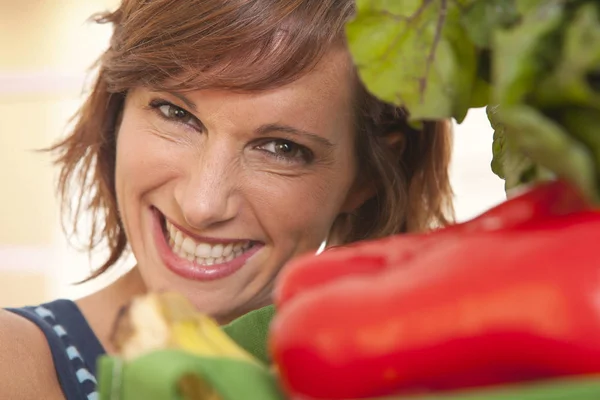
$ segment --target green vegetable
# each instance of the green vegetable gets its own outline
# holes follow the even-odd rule
[[[242,316],[222,328],[238,345],[263,362],[267,365],[271,364],[267,348],[267,341],[269,324],[275,313],[275,307],[271,305],[250,312]]]
[[[600,159],[600,134],[599,130],[600,124],[600,113],[593,109],[577,107],[579,108],[566,108],[558,117],[562,124],[574,136],[589,148],[592,153],[590,156],[597,160]],[[596,163],[596,175],[600,177],[600,164]]]
[[[462,24],[467,31],[470,39],[474,44],[480,48],[490,48],[493,36],[496,29],[513,25],[518,21],[519,15],[515,6],[515,0],[489,0],[487,1],[477,1],[472,4],[465,11],[462,18]]]
[[[508,385],[481,390],[469,390],[441,395],[437,394],[433,397],[427,396],[408,398],[404,400],[594,400],[600,398],[600,381],[597,376],[557,379],[540,383],[528,384]]]
[[[582,189],[587,190],[593,188],[596,176],[592,156],[586,147],[569,134],[559,125],[530,107],[524,106],[516,106],[511,108],[499,109],[498,117],[501,124],[506,127],[504,131],[514,133],[507,138],[517,150],[529,156],[537,161],[539,165],[553,171],[557,174],[568,179]],[[586,193],[589,198],[595,198],[596,194],[593,190]],[[538,180],[543,180],[544,176],[538,176]]]
[[[346,28],[349,45],[361,77],[367,88],[380,98],[406,108],[413,122],[451,118],[461,122],[470,108],[488,106],[488,115],[494,131],[492,171],[506,181],[506,190],[532,182],[561,177],[574,183],[592,200],[600,202],[600,109],[600,2],[593,0],[428,0],[416,1],[357,0],[357,16]]]
[[[284,396],[280,390],[275,375],[265,369],[244,361],[229,358],[203,357],[180,350],[159,350],[127,362],[115,357],[103,357],[98,362],[100,380],[98,386],[101,400],[196,400],[183,395],[183,379],[194,380],[205,395],[197,398],[201,399],[214,399],[214,393],[218,394],[218,400],[260,399],[265,400],[283,400]]]
[[[499,104],[503,107],[521,104],[527,100],[527,96],[535,89],[549,65],[560,54],[556,51],[555,34],[560,28],[564,18],[564,2],[560,0],[548,0],[543,6],[543,11],[523,15],[521,23],[509,29],[499,30],[495,32],[493,47],[493,74],[494,88],[492,100],[494,104]]]
[[[598,4],[583,4],[577,11],[571,23],[564,29],[563,46],[562,54],[557,59],[557,65],[551,74],[546,74],[540,86],[536,91],[534,102],[542,108],[556,108],[576,105],[590,108],[596,111],[600,110],[600,13]]]
[[[487,109],[487,114],[494,132],[492,149],[494,156],[491,164],[492,170],[496,175],[505,180],[505,189],[508,191],[530,181],[535,176],[540,173],[541,168],[534,164],[532,160],[523,154],[516,151],[516,144],[509,142],[513,135],[506,135],[504,131],[508,128],[502,124],[499,119],[497,106],[489,106]]]
[[[423,1],[411,0],[394,1],[384,0],[357,0],[357,18],[347,25],[347,34],[350,48],[362,78],[368,89],[383,100],[405,105],[414,119],[439,119],[453,116],[462,122],[470,106],[478,68],[478,53],[461,21],[461,9],[476,0],[427,0]]]

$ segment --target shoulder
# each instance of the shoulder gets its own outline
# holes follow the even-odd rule
[[[0,383],[0,398],[38,399],[42,398],[50,400],[64,400],[56,375],[49,346],[43,333],[36,325],[26,319],[6,310],[0,309]]]

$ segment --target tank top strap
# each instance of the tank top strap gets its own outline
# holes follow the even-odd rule
[[[59,383],[67,400],[78,400],[82,399],[93,400],[98,400],[96,373],[96,361],[105,351],[76,304],[70,300],[62,299],[36,306],[30,306],[19,308],[8,308],[7,310],[27,319],[39,327],[48,342],[51,352]]]

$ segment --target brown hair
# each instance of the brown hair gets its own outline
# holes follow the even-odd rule
[[[90,278],[99,275],[119,260],[127,248],[127,240],[119,215],[115,192],[115,175],[116,134],[126,92],[134,87],[145,86],[155,89],[182,90],[216,88],[243,91],[264,90],[291,82],[310,70],[332,46],[343,42],[345,23],[353,16],[354,0],[124,0],[116,11],[95,16],[96,23],[113,23],[114,30],[109,47],[98,61],[98,75],[93,90],[76,116],[73,130],[66,138],[51,148],[61,169],[58,186],[65,216],[73,218],[73,234],[80,234],[77,222],[84,212],[92,213],[93,230],[85,233],[88,238],[86,247],[90,252],[104,242],[110,250],[110,256]],[[357,137],[356,149],[362,178],[375,183],[376,195],[345,220],[347,226],[340,239],[344,243],[403,232],[423,230],[435,225],[445,225],[453,213],[448,172],[451,147],[450,122],[425,122],[419,130],[408,126],[406,113],[400,108],[381,102],[367,92],[357,78],[355,94]],[[402,145],[393,152],[384,138],[392,132],[403,132]],[[73,189],[79,193],[80,201],[72,207]]]

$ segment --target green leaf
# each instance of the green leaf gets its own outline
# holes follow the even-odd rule
[[[492,65],[494,88],[493,103],[501,105],[502,107],[515,105],[526,101],[528,95],[536,89],[541,79],[551,66],[547,64],[556,61],[558,54],[556,43],[556,35],[565,19],[565,10],[563,1],[557,0],[546,0],[534,11],[529,11],[523,15],[521,23],[509,29],[499,30],[495,33]]]
[[[437,394],[434,396],[420,396],[402,398],[405,400],[595,400],[600,399],[600,378],[597,376],[581,376],[579,377],[564,378],[532,383],[525,383],[492,387],[484,389],[473,389],[443,394]]]
[[[497,114],[497,106],[487,106],[487,112],[488,118],[494,131],[493,137],[491,170],[499,177],[505,180],[505,190],[509,191],[522,185],[538,179],[537,174],[540,169],[534,162],[512,145],[507,138],[506,127],[499,122]]]
[[[487,106],[489,102],[489,98],[491,90],[489,83],[482,79],[478,77],[476,79],[472,89],[470,105],[471,108],[479,108]]]
[[[461,123],[469,109],[477,70],[477,51],[460,21],[462,7],[468,6],[476,0],[453,1],[449,0],[402,1],[392,0],[357,0],[357,14],[355,19],[347,24],[346,29],[349,46],[361,78],[369,90],[382,100],[406,107],[409,111],[412,119],[440,119],[454,117]]]
[[[503,111],[491,116],[501,122],[502,132],[496,131],[493,148],[492,170],[505,179],[507,189],[526,183],[560,176],[571,181],[578,186],[593,200],[599,200],[600,146],[598,136],[600,104],[600,87],[596,85],[595,77],[600,81],[600,22],[598,5],[594,2],[582,0],[520,0],[515,3],[521,16],[520,23],[510,28],[497,30],[493,46],[493,100]]]
[[[519,15],[526,15],[531,14],[542,10],[543,13],[543,7],[551,2],[547,0],[516,0],[515,3],[516,8]],[[570,0],[561,0],[560,3],[564,3]]]
[[[506,179],[506,175],[504,165],[504,159],[508,150],[506,146],[504,130],[506,128],[499,123],[496,117],[497,107],[491,105],[486,108],[486,113],[491,126],[494,131],[493,135],[492,154],[493,158],[492,159],[491,166],[492,172],[502,179]]]
[[[593,110],[600,111],[600,6],[595,0],[357,0],[357,16],[346,28],[349,46],[362,80],[368,89],[380,99],[407,108],[413,122],[420,120],[436,120],[454,117],[460,124],[469,108],[497,104],[503,110],[495,123],[492,171],[504,179],[508,189],[534,181],[549,179],[559,176],[569,179],[591,196],[598,198],[600,166],[600,145],[592,127],[598,127]],[[581,119],[589,122],[587,126],[577,126],[578,114],[567,115],[562,111],[579,107],[588,111]]]
[[[507,27],[518,21],[519,15],[515,4],[515,0],[478,0],[469,6],[464,12],[461,18],[464,27],[469,35],[470,40],[480,48],[489,48],[491,45],[493,34],[496,29],[503,27]]]
[[[250,312],[224,326],[223,329],[238,345],[266,364],[270,364],[270,356],[269,358],[267,343],[270,323],[275,313],[275,307],[271,305]]]
[[[535,104],[541,107],[582,106],[593,107],[600,110],[600,63],[600,14],[597,4],[587,3],[578,9],[573,19],[565,29],[562,53],[557,66],[553,73],[540,84],[535,94]]]
[[[525,155],[540,166],[573,183],[581,189],[590,199],[597,200],[595,163],[591,152],[579,141],[565,131],[563,127],[534,109],[524,105],[520,105],[507,108],[500,107],[496,110],[494,118],[504,127],[505,140],[518,152]]]
[[[196,382],[198,387],[209,393],[213,390],[224,400],[258,399],[265,400],[281,400],[285,398],[279,387],[275,376],[269,371],[254,364],[235,359],[202,357],[179,350],[160,350],[140,357],[127,363],[118,358],[105,356],[101,358],[98,365],[99,375],[98,388],[101,400],[188,400],[182,394],[182,378]]]
[[[587,147],[593,156],[595,163],[596,176],[600,177],[600,113],[598,110],[589,108],[566,108],[561,111],[558,119],[569,133]]]

